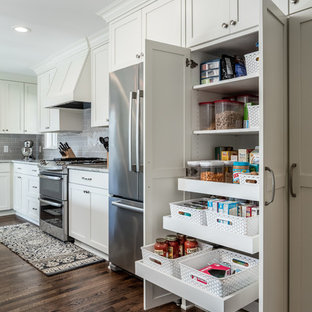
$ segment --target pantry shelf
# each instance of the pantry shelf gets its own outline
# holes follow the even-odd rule
[[[237,311],[259,298],[259,283],[254,283],[226,297],[219,297],[208,293],[198,288],[192,286],[179,279],[161,272],[143,263],[143,261],[136,261],[135,266],[136,275],[151,283],[160,287],[180,297],[185,299],[202,308],[209,311],[220,312],[232,312]]]
[[[193,131],[193,134],[200,135],[206,134],[209,135],[250,135],[259,134],[259,129],[257,128],[243,128],[241,129],[235,129],[217,130],[197,130]]]
[[[184,234],[190,236],[215,244],[220,245],[240,251],[245,252],[250,254],[254,254],[259,252],[259,235],[252,236],[242,235],[224,231],[219,231],[215,229],[211,229],[207,226],[189,222],[169,216],[163,216],[163,228],[170,231]]]
[[[259,201],[259,185],[242,184],[238,184],[215,182],[201,181],[201,180],[189,178],[178,178],[178,190],[188,192],[221,196],[249,200],[255,201]]]
[[[259,74],[255,74],[253,75],[245,76],[231,79],[223,80],[218,82],[207,84],[195,85],[193,88],[194,90],[203,91],[214,93],[219,93],[223,95],[234,95],[243,93],[247,93],[258,94],[259,88]]]

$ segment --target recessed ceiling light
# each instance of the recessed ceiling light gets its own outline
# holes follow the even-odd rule
[[[23,33],[30,32],[31,30],[30,28],[23,26],[18,25],[11,27],[17,32]]]

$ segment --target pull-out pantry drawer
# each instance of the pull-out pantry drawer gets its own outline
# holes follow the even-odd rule
[[[98,172],[89,171],[77,170],[72,170],[71,168],[69,175],[69,182],[81,185],[100,188],[104,189],[108,189],[108,173]]]

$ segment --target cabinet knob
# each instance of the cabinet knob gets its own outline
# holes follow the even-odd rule
[[[229,25],[226,23],[222,23],[222,28],[226,29],[226,27],[227,29]]]
[[[140,54],[138,52],[136,55],[137,60],[138,59],[140,58]]]
[[[230,25],[234,26],[238,23],[234,20],[231,20],[230,23]]]
[[[6,129],[6,132],[8,132],[8,129]]]

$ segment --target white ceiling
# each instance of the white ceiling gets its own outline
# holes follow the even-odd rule
[[[38,64],[50,56],[64,49],[77,41],[98,31],[106,27],[106,22],[95,14],[115,0],[1,0],[0,21],[0,72],[4,72],[17,73],[27,75],[34,75],[31,68]],[[29,33],[18,33],[12,30],[13,25],[25,25],[33,30]]]

